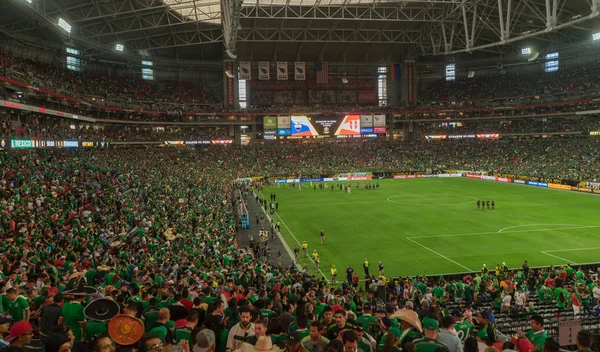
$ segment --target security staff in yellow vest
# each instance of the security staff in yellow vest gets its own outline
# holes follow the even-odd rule
[[[331,276],[331,280],[332,284],[336,284],[336,282],[337,270],[335,265],[332,265],[331,270],[330,268]]]

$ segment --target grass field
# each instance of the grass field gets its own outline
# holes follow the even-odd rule
[[[380,189],[367,191],[362,188],[347,194],[337,188],[333,191],[308,188],[306,183],[302,190],[290,189],[285,185],[265,188],[261,193],[266,197],[275,192],[279,203],[279,214],[274,217],[281,220],[281,233],[290,248],[299,247],[303,240],[307,240],[309,253],[317,249],[321,259],[320,269],[328,279],[331,265],[335,264],[338,269],[338,280],[345,278],[345,269],[349,264],[362,276],[362,264],[365,257],[371,262],[371,273],[377,273],[377,265],[381,259],[385,267],[386,276],[431,275],[478,271],[484,263],[492,270],[497,263],[506,262],[510,268],[520,267],[526,259],[532,267],[571,263],[576,264],[599,262],[600,197],[596,195],[461,178],[434,178],[424,179],[380,180]],[[496,210],[477,210],[476,198],[496,200]],[[326,234],[326,244],[321,246],[319,234],[322,228]],[[314,273],[314,265],[306,258],[301,258],[301,264],[307,263],[310,271]]]

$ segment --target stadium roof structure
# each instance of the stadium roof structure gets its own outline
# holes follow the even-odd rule
[[[409,58],[472,53],[473,57],[508,54],[525,45],[536,47],[560,46],[591,40],[592,34],[600,30],[599,19],[600,0],[415,0],[395,1],[373,0],[8,0],[2,2],[0,14],[0,31],[14,38],[44,38],[48,41],[56,41],[56,36],[77,43],[89,55],[111,54],[183,60],[210,61],[236,57],[240,60],[359,62],[397,62]],[[60,17],[73,27],[69,35],[55,25]],[[114,53],[116,44],[123,45],[121,53]]]

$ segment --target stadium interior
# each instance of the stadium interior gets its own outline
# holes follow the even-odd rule
[[[0,352],[123,352],[529,352],[600,351],[600,262],[597,245],[600,174],[600,0],[0,0]]]

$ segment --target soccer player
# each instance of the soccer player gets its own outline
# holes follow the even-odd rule
[[[477,209],[480,209],[480,200],[477,200]]]
[[[490,201],[488,200],[486,201],[487,207],[488,211],[490,208]]]
[[[309,256],[307,254],[307,249],[308,245],[306,241],[303,241],[302,246],[303,251],[304,255],[304,257],[305,257]]]
[[[320,236],[322,245],[324,245],[325,241],[325,236],[324,229],[322,229],[321,233],[320,231]]]
[[[380,276],[384,276],[384,264],[383,266],[382,261],[380,261],[378,265],[379,272]]]
[[[495,207],[495,203],[493,199],[491,202],[491,208],[493,211]]]

